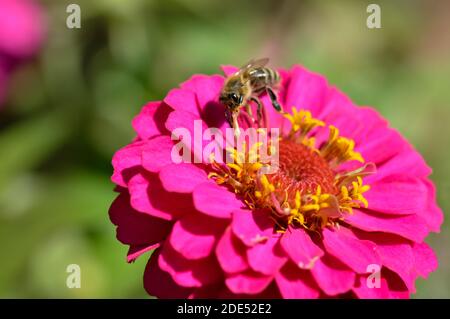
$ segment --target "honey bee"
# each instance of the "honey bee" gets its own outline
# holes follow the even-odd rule
[[[225,82],[219,97],[220,102],[225,105],[226,109],[225,116],[230,125],[234,130],[236,136],[240,135],[240,131],[237,119],[240,113],[241,108],[244,107],[252,120],[255,121],[252,114],[250,103],[252,101],[256,103],[257,107],[258,124],[262,116],[261,110],[263,105],[258,96],[265,92],[267,92],[273,106],[279,112],[282,110],[275,93],[273,89],[280,81],[280,76],[278,72],[272,69],[265,67],[269,60],[267,57],[262,59],[254,60],[253,59],[243,66],[235,73],[228,77]]]

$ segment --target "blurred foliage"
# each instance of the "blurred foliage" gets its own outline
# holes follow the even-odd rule
[[[115,150],[128,143],[134,136],[130,122],[147,100],[161,99],[168,90],[195,73],[218,73],[220,64],[241,64],[252,57],[270,56],[272,65],[286,68],[297,62],[327,76],[330,82],[343,90],[358,104],[374,106],[415,145],[433,168],[440,204],[445,212],[449,211],[450,150],[449,146],[450,126],[447,122],[450,117],[450,37],[450,6],[448,1],[377,1],[382,7],[382,29],[368,30],[365,24],[368,1],[252,1],[171,0],[167,1],[121,0],[75,1],[81,6],[82,29],[68,29],[65,24],[67,0],[42,1],[49,18],[48,40],[40,55],[16,72],[11,85],[7,104],[0,112],[0,250],[3,254],[0,275],[0,297],[145,297],[141,278],[146,261],[145,257],[130,265],[125,262],[126,248],[114,239],[115,231],[106,214],[114,195],[109,178],[111,171],[110,160]],[[439,235],[433,234],[429,241],[436,250],[440,260],[440,269],[426,281],[419,280],[417,297],[450,297],[450,253],[446,247],[450,242],[450,233],[446,221]],[[82,272],[82,289],[68,289],[65,284],[67,264],[80,264]]]

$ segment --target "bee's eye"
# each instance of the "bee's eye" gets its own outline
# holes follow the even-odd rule
[[[230,93],[230,98],[236,103],[240,102],[239,101],[239,98],[237,94],[233,93],[231,95]]]

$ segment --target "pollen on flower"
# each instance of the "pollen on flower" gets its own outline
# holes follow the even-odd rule
[[[343,211],[347,211],[349,214],[353,213],[353,208],[360,208],[362,204],[366,209],[368,206],[368,201],[364,198],[363,194],[370,189],[370,185],[363,185],[362,178],[359,176],[357,176],[357,180],[351,183],[351,188],[346,186],[342,186],[340,191],[339,198],[340,207]]]
[[[354,160],[364,163],[364,160],[360,153],[354,151],[355,144],[353,140],[340,136],[339,135],[339,130],[330,124],[329,129],[330,131],[328,141],[320,148],[320,152],[323,158],[330,162],[334,162],[338,165],[344,162]]]
[[[328,126],[329,136],[319,147],[315,146],[314,128],[321,129],[327,129],[325,123],[312,117],[311,112],[292,108],[292,114],[282,114],[291,124],[291,131],[280,138],[278,150],[271,149],[272,153],[278,151],[279,160],[279,168],[274,174],[264,174],[262,169],[266,164],[262,162],[258,151],[262,143],[257,143],[240,151],[233,149],[228,150],[234,162],[226,164],[220,164],[212,161],[212,172],[208,175],[219,184],[229,185],[237,194],[242,196],[246,204],[252,209],[267,209],[278,226],[278,231],[283,231],[290,225],[294,227],[303,227],[310,230],[315,231],[327,226],[334,226],[338,227],[340,222],[345,219],[345,214],[353,214],[353,208],[368,207],[368,202],[364,195],[371,187],[364,185],[362,177],[374,170],[373,164],[368,164],[356,170],[347,172],[337,171],[340,165],[349,161],[356,161],[364,163],[362,155],[354,150],[355,144],[353,140],[340,136],[337,128],[332,125]]]
[[[297,111],[296,107],[292,107],[292,114],[286,113],[283,115],[291,122],[292,126],[291,134],[295,134],[295,133],[300,131],[301,134],[304,135],[308,134],[313,128],[320,126],[325,126],[325,123],[317,119],[313,118],[309,111],[303,110]]]

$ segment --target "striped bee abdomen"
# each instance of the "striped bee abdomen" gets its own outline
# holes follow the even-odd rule
[[[251,69],[248,73],[250,80],[250,84],[253,90],[256,92],[264,90],[268,86],[272,86],[278,83],[280,79],[280,76],[278,72],[272,69],[268,68],[254,68],[256,69]]]

